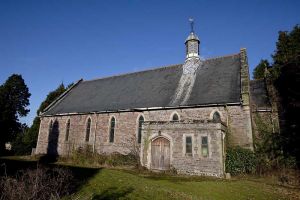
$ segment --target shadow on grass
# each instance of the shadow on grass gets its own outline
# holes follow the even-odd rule
[[[126,197],[126,196],[134,191],[134,189],[132,187],[122,188],[121,189],[116,187],[111,187],[105,190],[100,194],[95,195],[92,199],[95,200],[113,200],[118,199],[122,197]]]
[[[96,174],[102,170],[102,168],[90,168],[86,167],[68,166],[53,163],[57,160],[56,157],[52,157],[46,156],[47,157],[42,157],[38,160],[27,160],[8,158],[1,158],[0,156],[0,177],[3,176],[16,176],[19,171],[28,169],[33,170],[39,168],[48,168],[50,169],[55,168],[59,168],[68,169],[72,174],[73,178],[71,183],[72,185],[71,193],[75,192],[91,178]]]

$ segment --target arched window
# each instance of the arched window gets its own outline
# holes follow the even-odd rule
[[[66,126],[66,130],[65,141],[68,141],[69,137],[70,127],[70,119],[68,119]]]
[[[53,125],[53,121],[51,119],[49,126],[48,134],[51,134],[52,132]]]
[[[114,142],[114,138],[115,128],[115,119],[113,116],[111,119],[110,125],[110,129],[109,142],[112,143]]]
[[[144,117],[142,116],[139,117],[138,126],[138,143],[141,143],[142,133],[142,125],[144,121]]]
[[[217,122],[215,123],[221,122],[221,117],[219,113],[220,112],[215,111],[217,112],[214,112],[213,117],[213,122]]]
[[[58,137],[59,133],[59,122],[56,120],[55,120],[52,126],[52,128],[51,132],[53,135],[57,135]]]
[[[89,140],[91,129],[91,119],[89,118],[87,122],[86,129],[86,134],[85,141],[88,142]]]
[[[57,155],[58,153],[58,147],[59,131],[59,123],[56,119],[52,124],[52,120],[51,120],[49,128],[49,133],[50,133],[48,137],[48,141],[47,154],[52,155]]]
[[[177,113],[174,113],[172,117],[172,121],[179,121],[179,117]]]

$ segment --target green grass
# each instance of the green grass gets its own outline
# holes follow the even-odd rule
[[[83,197],[93,197],[93,199],[204,199],[240,199],[288,199],[288,197],[280,192],[280,188],[276,186],[264,183],[265,182],[244,179],[234,180],[228,180],[198,177],[178,177],[167,175],[146,175],[128,171],[112,169],[102,169],[84,185],[80,189],[74,196]]]
[[[81,166],[64,165],[63,163],[50,164],[44,163],[47,167],[53,167],[58,166],[67,168],[71,170],[74,176],[74,194],[65,198],[67,199],[152,199],[182,199],[180,200],[189,199],[212,200],[224,199],[237,200],[264,199],[300,199],[300,193],[299,188],[293,188],[285,186],[279,186],[276,178],[273,179],[261,177],[244,177],[234,178],[228,180],[204,177],[188,176],[184,176],[165,174],[151,173],[147,171],[139,171],[127,169],[92,168]],[[1,157],[0,162],[1,166],[5,163],[7,175],[13,175],[19,170],[28,168],[35,169],[40,163],[35,159],[28,159],[24,157]],[[1,167],[0,176],[3,175],[3,167]]]

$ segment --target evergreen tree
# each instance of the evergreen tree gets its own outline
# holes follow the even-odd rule
[[[265,74],[265,70],[270,68],[271,67],[268,61],[269,60],[262,59],[260,62],[255,68],[253,72],[253,78],[255,79],[259,79],[264,78]]]
[[[17,135],[21,132],[23,125],[19,122],[19,118],[27,115],[30,110],[26,108],[29,104],[29,99],[30,95],[28,88],[25,83],[21,75],[13,74],[7,80],[4,84],[0,86],[0,135],[0,152],[4,150],[6,142],[10,142],[15,139]]]
[[[283,150],[289,156],[295,156],[300,166],[300,126],[300,119],[299,115],[300,111],[300,87],[299,89],[300,81],[300,28],[297,24],[291,32],[279,32],[279,36],[278,40],[276,44],[276,50],[274,55],[272,56],[274,61],[274,68],[272,72],[273,77],[275,82],[275,85],[279,92],[280,98],[280,121]]]
[[[46,98],[41,104],[37,111],[37,116],[34,118],[33,123],[30,128],[26,129],[25,134],[20,137],[17,139],[13,145],[13,148],[16,154],[22,155],[23,154],[29,154],[31,153],[31,149],[36,147],[39,130],[40,125],[40,121],[39,114],[57,98],[69,88],[73,85],[71,84],[67,87],[64,86],[64,84],[60,84],[55,90],[50,92],[47,96]]]

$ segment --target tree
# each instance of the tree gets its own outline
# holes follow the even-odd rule
[[[271,67],[268,61],[269,60],[264,59],[263,58],[260,62],[255,68],[253,72],[253,78],[256,79],[260,79],[264,78],[265,74],[265,70],[270,68]]]
[[[286,164],[284,160],[295,160],[300,168],[300,145],[299,147],[300,139],[300,119],[299,115],[300,111],[300,87],[299,89],[300,81],[300,29],[299,25],[296,25],[291,32],[284,31],[280,31],[278,35],[278,40],[276,43],[276,49],[273,55],[272,54],[273,63],[271,67],[267,67],[268,76],[267,77],[267,81],[269,85],[268,91],[272,98],[271,98],[277,106],[279,116],[280,132],[274,133],[273,131],[267,134],[260,130],[259,132],[267,137],[262,138],[261,147],[256,149],[258,154],[262,152],[269,162],[271,159],[280,160],[283,158],[284,164]],[[261,78],[266,64],[267,66],[266,60],[262,60],[255,69],[253,73],[254,78]]]
[[[280,96],[280,121],[282,141],[283,149],[285,154],[296,157],[297,161],[300,167],[300,145],[299,147],[300,139],[300,119],[299,115],[300,111],[300,91],[299,87],[300,83],[300,28],[298,24],[291,32],[279,32],[279,36],[278,40],[276,44],[276,50],[273,56],[274,64],[274,68],[272,74],[275,84]]]
[[[70,84],[66,88],[62,82],[55,90],[50,92],[47,96],[46,98],[41,104],[38,110],[37,111],[37,115],[41,114],[39,113],[41,112],[47,107],[57,98],[64,92],[74,84]]]
[[[278,67],[283,67],[285,64],[290,63],[299,63],[300,47],[300,37],[299,39],[300,31],[300,26],[298,25],[294,27],[294,28],[290,33],[285,31],[280,31],[279,34],[278,40],[276,44],[276,50],[274,55],[272,55],[274,62],[275,65],[278,65]]]
[[[22,124],[19,122],[19,118],[27,115],[30,110],[26,108],[29,104],[29,99],[30,95],[28,88],[25,83],[21,75],[13,74],[7,80],[4,84],[0,86],[0,129],[1,133],[0,140],[0,151],[4,150],[4,146],[6,142],[9,142],[16,138],[17,134],[21,132],[22,128]]]
[[[39,114],[57,98],[68,89],[73,85],[71,84],[66,87],[65,87],[63,83],[62,82],[55,90],[50,92],[47,96],[46,98],[41,104],[37,111],[37,116],[34,118],[33,123],[31,127],[27,129],[22,137],[17,138],[17,139],[13,145],[13,149],[15,153],[20,155],[23,154],[27,154],[31,153],[31,149],[35,147],[36,147],[39,130],[40,125],[40,121]]]

